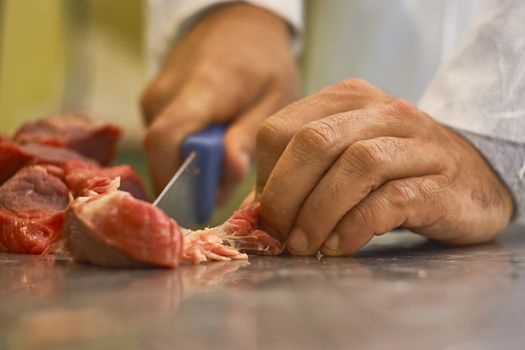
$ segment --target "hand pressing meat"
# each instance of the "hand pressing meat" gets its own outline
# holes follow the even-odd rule
[[[375,235],[379,235],[398,227],[404,227],[431,239],[453,246],[486,242],[494,239],[506,229],[515,207],[509,190],[479,152],[464,138],[406,101],[396,99],[364,81],[351,79],[330,87],[288,106],[267,120],[259,131],[257,141],[257,197],[261,204],[261,215],[266,224],[274,229],[293,254],[312,255],[319,251],[332,256],[349,255],[360,249]]]
[[[172,268],[185,261],[195,263],[212,260],[248,259],[245,253],[264,254],[279,254],[284,248],[281,243],[256,227],[258,219],[258,203],[237,212],[221,226],[209,229],[194,231],[181,228],[161,210],[149,203],[134,198],[128,193],[118,190],[118,179],[94,184],[94,189],[87,189],[88,197],[79,197],[72,204],[67,212],[64,230],[64,247],[76,261],[84,261],[103,266],[116,267],[135,267],[151,265]]]

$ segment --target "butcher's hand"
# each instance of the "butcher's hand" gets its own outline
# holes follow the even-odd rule
[[[250,5],[237,3],[217,7],[199,19],[173,48],[163,68],[143,94],[141,102],[145,119],[148,126],[145,141],[145,147],[155,192],[160,192],[181,163],[180,150],[183,139],[192,133],[213,124],[229,124],[225,136],[225,158],[218,198],[224,198],[248,173],[251,161],[254,157],[256,133],[263,120],[293,100],[297,94],[298,76],[294,59],[291,49],[289,28],[283,20],[271,13]]]
[[[375,235],[379,235],[398,227],[404,227],[432,239],[453,245],[473,244],[492,240],[506,228],[513,211],[513,202],[507,189],[476,149],[458,134],[435,120],[406,101],[393,98],[364,81],[358,80],[347,80],[288,106],[266,120],[257,134],[257,176],[256,197],[261,203],[261,214],[263,222],[285,241],[291,254],[310,255],[319,251],[328,256],[349,255],[361,248]]]

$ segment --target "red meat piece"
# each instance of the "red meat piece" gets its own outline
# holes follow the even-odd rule
[[[0,248],[10,252],[18,253],[41,254],[49,250],[53,243],[60,239],[64,220],[64,214],[69,202],[69,191],[62,181],[49,173],[43,166],[31,166],[22,169],[0,187]]]
[[[32,161],[32,157],[21,150],[19,146],[13,143],[0,139],[0,184],[1,184],[8,179],[13,175],[21,168]]]
[[[158,208],[149,203],[134,198],[128,193],[114,189],[118,186],[118,181],[114,181],[112,185],[103,182],[99,188],[102,193],[91,192],[92,197],[79,197],[72,204],[67,212],[64,233],[64,245],[76,261],[85,261],[104,266],[117,267],[129,267],[151,265],[172,268],[177,266],[182,261],[197,263],[209,260],[247,259],[247,255],[238,250],[258,254],[279,254],[284,249],[284,245],[256,227],[259,209],[258,203],[236,212],[225,224],[215,228],[196,231],[183,229],[174,221],[168,217]]]
[[[149,203],[136,199],[127,192],[115,190],[103,194],[90,197],[79,197],[74,201],[67,212],[64,230],[64,248],[78,261],[86,261],[103,266],[118,267],[129,267],[149,265],[154,265],[171,268],[176,267],[180,261],[183,244],[183,238],[180,227],[160,210]]]
[[[219,226],[196,231],[186,230],[185,243],[183,254],[184,260],[191,261],[195,263],[208,260],[225,260],[246,258],[246,255],[235,255],[234,252],[238,252],[256,255],[278,255],[283,252],[285,245],[275,238],[271,236],[265,231],[258,229],[257,225],[259,218],[259,213],[260,203],[256,202],[248,206],[233,213],[231,217],[223,224]]]
[[[249,254],[264,255],[279,255],[284,251],[285,245],[265,231],[258,228],[259,215],[260,211],[260,203],[256,202],[248,206],[233,213],[232,215],[221,227],[226,233],[231,234],[234,238],[236,246],[240,250]]]
[[[68,148],[77,152],[88,158],[95,160],[101,164],[106,165],[110,163],[115,155],[117,142],[121,134],[121,129],[116,126],[111,124],[97,125],[87,116],[79,114],[69,114],[61,116],[54,116],[26,123],[17,131],[14,138],[15,142],[23,144],[30,143],[38,143],[56,147],[63,147]]]
[[[102,168],[96,165],[83,162],[74,161],[66,164],[64,168],[65,174],[65,181],[75,197],[88,195],[90,190],[99,193],[104,192],[109,182],[117,177],[120,177],[120,190],[131,193],[136,198],[146,201],[151,201],[146,191],[143,183],[140,177],[130,166],[126,165],[111,167],[106,167]],[[102,189],[97,190],[98,186]]]
[[[86,158],[71,150],[38,144],[33,144],[19,145],[4,139],[0,141],[0,185],[16,173],[17,171],[25,166],[33,164],[48,164],[61,166],[70,161],[77,160],[89,162]]]

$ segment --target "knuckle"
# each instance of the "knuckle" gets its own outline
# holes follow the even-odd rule
[[[418,110],[414,105],[407,101],[402,99],[395,99],[385,105],[387,109],[392,115],[397,116],[404,117],[416,115]]]
[[[358,227],[362,228],[367,227],[374,223],[375,222],[373,210],[363,205],[358,205],[352,209],[352,223]]]
[[[325,154],[331,150],[332,148],[337,146],[339,139],[337,130],[330,124],[322,120],[305,124],[299,131],[294,138],[294,144],[298,146],[303,151],[308,154],[317,153]]]
[[[333,85],[328,86],[322,90],[318,94],[323,96],[327,98],[339,99],[351,96],[358,96],[371,89],[372,88],[371,84],[364,80],[360,79],[351,78],[339,82]]]
[[[211,61],[207,60],[200,63],[194,66],[194,67],[191,71],[189,76],[190,80],[202,80],[207,81],[212,79],[218,72],[217,67],[220,66]]]
[[[355,78],[350,78],[342,81],[334,85],[334,88],[338,90],[346,90],[344,91],[351,90],[349,91],[367,89],[371,87],[370,83],[363,79]]]
[[[348,148],[347,152],[344,153],[342,159],[348,170],[354,171],[357,170],[364,173],[372,173],[376,171],[384,160],[386,156],[382,145],[376,142],[358,141]]]
[[[175,137],[172,126],[174,122],[168,123],[158,118],[146,131],[143,142],[144,147],[147,152],[151,152],[156,150],[160,144],[165,144],[171,142]]]
[[[285,145],[290,141],[291,137],[289,130],[288,124],[285,120],[280,117],[276,116],[272,116],[264,121],[260,126],[257,132],[256,139],[257,148],[264,147],[268,145]]]
[[[149,129],[146,133],[144,137],[143,144],[146,151],[147,152],[153,149],[157,139],[158,139],[158,133],[154,130]]]
[[[225,82],[236,82],[240,77],[244,77],[247,73],[248,68],[244,67],[239,64],[234,64],[228,61],[213,59],[208,59],[195,65],[188,75],[188,81],[198,82],[213,89],[219,89],[230,88],[232,84],[225,85]]]
[[[247,80],[256,81],[263,78],[264,73],[267,73],[261,67],[256,64],[247,64],[248,59],[241,56],[236,57],[232,55],[231,57],[225,58],[223,62],[220,63],[224,68],[223,72],[230,75],[232,77],[243,77]],[[268,76],[272,74],[272,72],[267,72]]]
[[[450,184],[450,180],[447,175],[437,175],[430,178],[426,178],[422,179],[418,185],[418,190],[421,196],[427,199],[435,201],[445,193],[449,188]]]
[[[158,142],[162,135],[162,129],[152,126],[146,131],[143,144],[146,151],[152,150]]]
[[[150,84],[142,94],[140,101],[140,105],[144,114],[150,123],[152,118],[152,114],[162,106],[169,97],[171,93],[171,84],[165,79],[158,79]]]
[[[390,201],[392,201],[398,204],[406,203],[415,200],[419,197],[419,192],[415,185],[402,181],[397,181],[390,183],[389,188],[387,193]]]

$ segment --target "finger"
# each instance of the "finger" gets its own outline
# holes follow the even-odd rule
[[[160,71],[154,79],[148,86],[143,93],[141,97],[141,105],[143,117],[146,125],[150,125],[183,89],[187,89],[187,84],[191,85],[197,81],[202,81],[213,80],[213,77],[222,74],[218,69],[213,70],[209,69],[211,65],[205,61],[199,60],[196,56],[198,50],[188,50],[187,45],[188,45],[186,36],[170,53]]]
[[[404,102],[396,102],[388,105],[334,115],[305,125],[292,139],[275,166],[260,196],[261,208],[261,217],[267,224],[281,233],[281,238],[286,238],[301,206],[304,201],[323,175],[332,165],[345,149],[354,143],[363,140],[385,136],[400,137],[406,137],[414,132],[415,123],[407,122],[408,114],[415,114],[415,108]]]
[[[393,100],[393,98],[365,81],[357,79],[350,79],[326,88],[317,93],[291,104],[277,113],[262,124],[257,134],[257,154],[256,158],[257,176],[256,188],[258,197],[260,195],[272,170],[289,142],[302,126],[308,123],[331,115],[363,108],[369,106],[382,104]]]
[[[179,92],[181,88],[182,75],[180,71],[171,65],[164,68],[147,87],[142,94],[140,103],[145,124],[150,125],[153,121],[169,103]]]
[[[242,94],[241,81],[233,79],[231,83],[226,87],[219,85],[215,78],[208,78],[203,74],[197,76],[185,85],[184,89],[180,93],[161,113],[155,120],[147,132],[145,140],[145,147],[154,189],[158,194],[171,178],[180,163],[180,148],[183,140],[190,134],[202,129],[211,124],[224,123],[244,107],[249,100],[256,97],[255,89],[247,90],[246,94]]]
[[[225,199],[233,192],[236,187],[248,174],[250,170],[252,161],[255,155],[255,137],[258,129],[263,120],[283,106],[289,98],[280,87],[275,87],[264,93],[263,97],[247,110],[241,113],[229,126],[225,134],[224,143],[225,150],[224,159],[223,174],[219,191],[219,198]]]
[[[449,191],[447,185],[449,180],[441,175],[432,175],[391,181],[384,184],[346,214],[342,220],[338,223],[329,239],[325,242],[321,249],[322,253],[329,256],[351,255],[362,247],[375,235],[379,235],[400,227],[422,227],[432,224],[455,208],[445,209],[444,202],[445,193]]]
[[[322,178],[301,206],[287,244],[288,249],[294,254],[309,255],[315,254],[346,213],[364,199],[373,191],[386,182],[391,180],[439,173],[442,169],[443,160],[447,158],[440,149],[416,139],[406,138],[381,137],[356,142],[346,149],[334,164]]]

